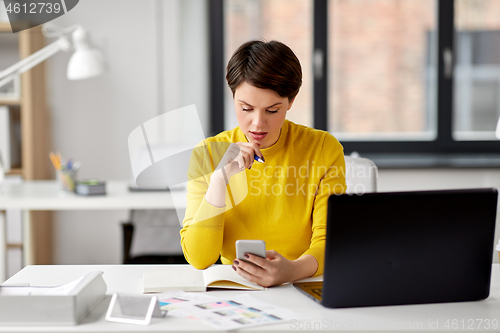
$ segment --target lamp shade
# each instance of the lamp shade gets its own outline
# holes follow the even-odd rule
[[[71,80],[76,80],[94,77],[101,74],[106,70],[103,62],[103,58],[99,51],[90,47],[87,38],[87,33],[83,28],[78,27],[73,34],[73,38],[75,50],[68,64],[67,73],[67,78]]]
[[[100,75],[104,72],[104,65],[98,55],[94,50],[90,49],[85,49],[83,50],[78,50],[74,53],[70,59],[67,70],[67,78],[71,80],[76,80],[89,78]]]

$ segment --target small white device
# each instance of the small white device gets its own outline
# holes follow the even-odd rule
[[[159,303],[157,296],[149,296],[132,294],[128,295],[114,293],[108,308],[105,319],[108,321],[122,323],[144,325],[148,325],[151,321],[152,317],[161,318],[165,317],[167,312],[160,310]]]
[[[236,255],[237,259],[246,261],[246,258],[244,257],[245,253],[253,254],[261,257],[266,259],[266,248],[264,240],[236,240]]]

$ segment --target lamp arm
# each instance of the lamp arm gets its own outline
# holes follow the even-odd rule
[[[14,74],[25,72],[58,52],[62,50],[66,51],[70,49],[70,44],[66,37],[62,36],[56,41],[27,57],[3,71],[0,72],[0,86],[1,86],[11,80],[10,79],[7,81],[2,79],[9,77],[12,78],[15,76]]]
[[[1,87],[6,84],[12,80],[14,80],[14,79],[17,74],[15,72],[14,74],[10,74],[12,75],[6,77],[6,78],[0,80],[0,87]]]
[[[66,37],[64,37],[57,41],[43,49],[38,52],[40,53],[29,62],[21,67],[18,72],[23,73],[29,70],[57,53],[62,50],[66,51],[69,50],[70,46],[69,42],[67,41]],[[51,45],[55,45],[53,47],[49,48]],[[35,54],[32,55],[35,56]],[[41,52],[40,51],[45,51]]]

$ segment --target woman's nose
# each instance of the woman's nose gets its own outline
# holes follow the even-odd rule
[[[263,125],[264,121],[264,114],[261,112],[256,112],[254,117],[253,120],[253,125],[257,127],[258,128]]]

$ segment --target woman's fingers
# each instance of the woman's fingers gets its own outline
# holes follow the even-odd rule
[[[269,261],[265,258],[249,253],[246,253],[245,256],[246,260],[254,264],[255,265],[263,268],[266,269]],[[268,252],[270,251],[265,251]]]
[[[292,261],[287,259],[277,252],[269,249],[266,253],[266,259],[249,253],[245,253],[245,260],[248,262],[238,259],[233,260],[233,265],[239,275],[250,281],[266,287],[277,285],[290,281],[290,275],[293,270]]]
[[[258,283],[256,284],[263,285],[260,283],[260,279],[257,277],[251,274],[238,265],[233,265],[234,268],[237,273],[241,276],[247,280],[251,282]]]
[[[255,143],[241,143],[246,147],[248,147],[250,151],[249,152],[251,155],[252,161],[255,154],[257,156],[264,160],[262,152],[261,152],[259,144]],[[241,148],[241,145],[240,146]]]
[[[254,162],[254,156],[258,156],[262,158],[262,154],[259,147],[256,143],[247,143],[239,142],[237,143],[240,148],[240,154],[242,155],[245,162],[245,167],[250,169]]]
[[[228,179],[234,175],[242,171],[246,168],[250,169],[255,161],[253,156],[263,157],[258,144],[254,143],[242,142],[233,143],[229,146],[220,163],[218,168],[223,167],[226,175]]]
[[[249,155],[247,151],[244,151],[243,148],[240,152],[240,158],[241,162],[240,167],[244,168],[248,168],[251,167],[250,161],[249,159]]]
[[[234,161],[240,153],[240,148],[238,144],[232,143],[228,148],[225,153],[220,162],[217,168],[224,167]]]
[[[240,162],[236,161],[238,160],[234,160],[228,164],[223,167],[225,174],[226,172],[226,176],[228,179],[230,178],[234,175],[242,171],[244,168],[240,167]]]

